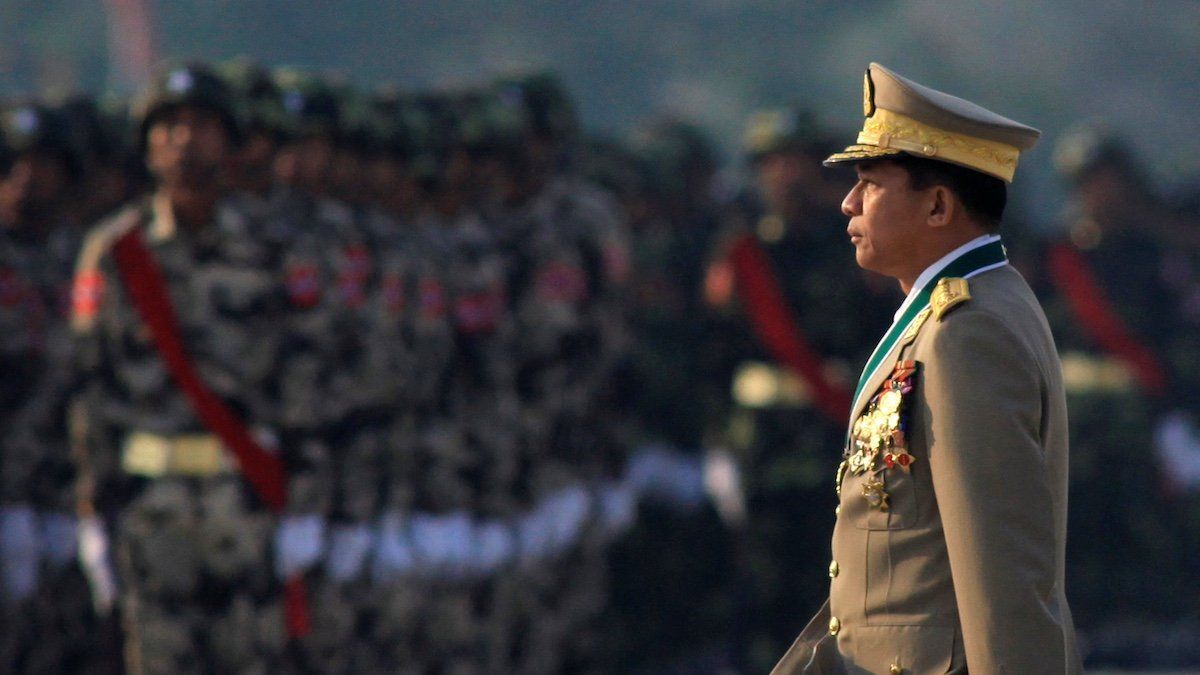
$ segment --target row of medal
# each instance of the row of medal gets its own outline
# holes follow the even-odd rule
[[[847,471],[856,476],[871,473],[862,483],[862,493],[871,507],[881,511],[888,511],[888,497],[881,472],[885,469],[898,469],[908,472],[915,459],[908,451],[906,434],[909,427],[909,395],[913,389],[916,361],[904,360],[897,363],[891,375],[868,404],[864,412],[853,424],[850,440],[837,474],[837,491],[840,497],[842,481]]]

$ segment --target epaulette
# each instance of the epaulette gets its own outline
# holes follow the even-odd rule
[[[968,301],[971,297],[967,280],[963,278],[955,278],[947,277],[939,280],[931,294],[930,305],[935,319],[941,321],[946,314],[955,307]]]

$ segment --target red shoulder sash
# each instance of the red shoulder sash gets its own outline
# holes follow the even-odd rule
[[[734,271],[738,294],[744,304],[753,329],[759,340],[773,359],[799,376],[810,388],[815,406],[836,425],[844,424],[850,408],[850,396],[846,389],[829,381],[823,370],[821,357],[809,344],[787,303],[768,257],[752,234],[744,234],[734,244],[729,255]]]
[[[142,238],[140,228],[134,227],[118,239],[113,248],[114,259],[124,287],[149,330],[156,349],[173,380],[186,396],[200,422],[233,453],[243,474],[261,501],[276,514],[282,512],[286,505],[286,476],[282,462],[258,443],[235,413],[201,380],[186,352],[176,316],[170,301],[164,276]],[[301,636],[309,632],[310,622],[303,579],[297,575],[286,583],[286,614],[290,635]]]

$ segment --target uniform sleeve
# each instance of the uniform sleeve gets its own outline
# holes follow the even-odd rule
[[[112,430],[104,413],[105,401],[112,401],[112,392],[105,390],[111,375],[107,370],[111,362],[100,326],[101,317],[112,311],[116,280],[106,253],[108,243],[100,232],[95,232],[81,252],[72,292],[71,330],[72,334],[69,381],[70,399],[67,418],[70,452],[74,464],[75,480],[81,484],[74,487],[75,497],[85,502],[75,505],[85,512],[105,508],[104,494],[108,481],[115,477],[116,451]]]
[[[1044,411],[1045,380],[1034,358],[1000,318],[967,308],[948,316],[932,338],[932,354],[925,360],[926,424],[930,432],[930,468],[947,547],[969,669],[976,673],[1062,673],[1065,662],[1062,627],[1053,605],[1056,577],[1054,501],[1040,436]]]

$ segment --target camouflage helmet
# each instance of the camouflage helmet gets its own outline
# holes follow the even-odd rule
[[[233,95],[226,83],[206,66],[194,63],[187,63],[165,69],[141,95],[135,104],[134,116],[138,123],[138,140],[144,145],[150,127],[162,116],[183,106],[207,109],[218,114],[235,144],[241,140],[241,128]]]
[[[81,171],[79,148],[74,141],[67,119],[63,114],[40,103],[26,102],[7,107],[0,114],[0,167],[6,172],[11,161],[18,155],[28,152],[41,151],[53,154],[62,162],[62,166],[71,177],[77,177]]]
[[[531,123],[530,111],[518,97],[503,97],[500,91],[490,89],[465,92],[456,97],[458,128],[457,138],[459,143],[469,151],[477,153],[494,154],[520,148],[526,130]]]
[[[558,78],[552,74],[543,72],[499,79],[495,85],[496,94],[502,104],[514,110],[523,109],[526,129],[536,136],[559,143],[573,140],[578,130],[578,120],[575,105]]]
[[[650,172],[646,167],[644,158],[635,153],[626,143],[600,135],[588,134],[583,140],[578,161],[578,168],[581,175],[623,199],[643,194],[650,186]]]
[[[460,115],[452,95],[442,92],[429,92],[417,96],[406,102],[404,107],[405,123],[413,137],[414,154],[411,161],[413,173],[423,180],[433,180],[440,174],[446,160],[459,142],[460,134]]]
[[[367,98],[364,119],[373,148],[377,153],[407,160],[415,153],[417,131],[409,123],[413,118],[412,112],[414,108],[411,98],[404,95],[393,85],[381,85]]]
[[[125,145],[122,131],[115,126],[105,115],[93,97],[80,95],[68,98],[57,105],[55,111],[63,119],[71,140],[71,144],[78,152],[82,162],[88,164],[119,161]]]
[[[759,110],[752,114],[748,119],[743,139],[745,152],[751,161],[755,162],[772,153],[789,151],[802,152],[810,152],[822,144],[822,133],[813,114],[808,110],[795,106]]]
[[[284,111],[281,93],[269,70],[249,58],[241,57],[224,62],[218,66],[219,73],[234,94],[239,117],[243,122],[247,132],[268,134],[278,136],[282,135],[286,128],[286,116]]]
[[[336,94],[332,87],[313,75],[289,68],[284,68],[276,71],[274,80],[279,89],[287,128],[290,133],[299,137],[319,135],[326,135],[336,140],[341,129],[342,111]]]
[[[677,193],[689,188],[688,181],[698,177],[710,174],[717,168],[717,155],[711,143],[699,127],[672,117],[664,117],[645,123],[635,130],[630,145],[634,153],[642,162],[648,174],[648,184],[660,192]]]
[[[1070,183],[1078,183],[1091,171],[1102,166],[1116,167],[1131,177],[1140,176],[1132,150],[1128,145],[1114,130],[1100,122],[1088,121],[1073,125],[1064,133],[1054,148],[1053,158],[1054,164],[1060,175]]]
[[[370,117],[373,141],[380,151],[415,165],[435,166],[460,136],[458,115],[451,96],[435,93],[405,93],[392,86],[385,86],[376,90],[370,100]]]
[[[330,73],[325,75],[324,80],[335,98],[339,113],[338,132],[334,140],[340,145],[362,155],[371,152],[377,139],[372,97],[354,86],[341,74]]]

